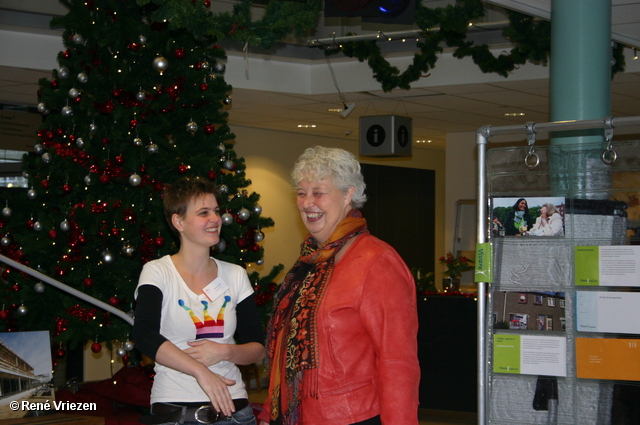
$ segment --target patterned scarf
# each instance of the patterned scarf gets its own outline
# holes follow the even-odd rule
[[[270,411],[272,424],[296,425],[301,418],[301,402],[305,397],[317,397],[317,371],[319,360],[317,345],[317,333],[316,314],[332,274],[337,252],[352,238],[367,231],[366,221],[358,210],[351,210],[348,215],[338,226],[326,242],[319,246],[311,235],[307,235],[301,247],[301,255],[287,275],[276,296],[267,334],[267,350],[270,367],[270,385],[269,394],[265,405]]]

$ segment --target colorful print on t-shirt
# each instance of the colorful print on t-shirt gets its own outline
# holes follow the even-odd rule
[[[204,307],[203,315],[204,323],[195,315],[191,308],[188,307],[182,299],[178,300],[179,305],[188,312],[196,328],[196,339],[211,338],[220,338],[224,337],[224,314],[227,303],[231,300],[231,296],[227,295],[224,298],[224,302],[219,311],[216,320],[211,317],[208,311],[209,303],[206,301],[201,301]]]

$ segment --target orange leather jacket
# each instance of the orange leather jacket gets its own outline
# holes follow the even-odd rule
[[[418,425],[418,392],[420,371],[417,354],[417,334],[418,326],[415,285],[411,273],[399,255],[389,245],[366,232],[359,236],[336,265],[318,312],[317,322],[319,351],[318,398],[306,398],[302,404],[300,425],[348,425],[379,415],[384,425],[397,424]]]

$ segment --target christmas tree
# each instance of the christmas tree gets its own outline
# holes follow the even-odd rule
[[[231,87],[224,81],[225,51],[217,44],[224,37],[267,47],[287,34],[307,28],[316,18],[318,3],[271,2],[260,21],[252,22],[250,1],[239,3],[232,12],[212,14],[208,0],[64,0],[69,14],[52,20],[52,27],[63,28],[64,50],[58,53],[58,65],[51,78],[40,80],[38,111],[44,115],[33,152],[24,156],[23,169],[30,185],[27,191],[3,193],[0,254],[132,315],[134,307],[133,294],[143,263],[178,250],[163,215],[161,197],[164,186],[184,177],[200,177],[215,181],[219,189],[223,224],[222,239],[211,252],[216,258],[242,265],[263,263],[262,230],[275,224],[270,218],[262,216],[258,193],[249,193],[244,160],[234,152],[234,137],[226,123]],[[74,348],[91,340],[98,351],[100,342],[122,341],[120,356],[132,349],[130,324],[108,312],[11,267],[4,268],[0,322],[6,331],[50,330],[55,342]],[[281,269],[281,265],[262,278],[256,271],[249,276],[256,288],[258,304],[265,311],[275,286],[271,283]]]

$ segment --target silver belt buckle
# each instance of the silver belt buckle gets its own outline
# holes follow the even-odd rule
[[[214,417],[212,421],[206,420],[201,420],[199,416],[201,410],[206,409],[214,410],[212,406],[208,405],[203,405],[196,410],[194,414],[194,419],[198,422],[204,424],[212,424],[216,422],[220,417],[220,412],[216,412],[215,419]]]

